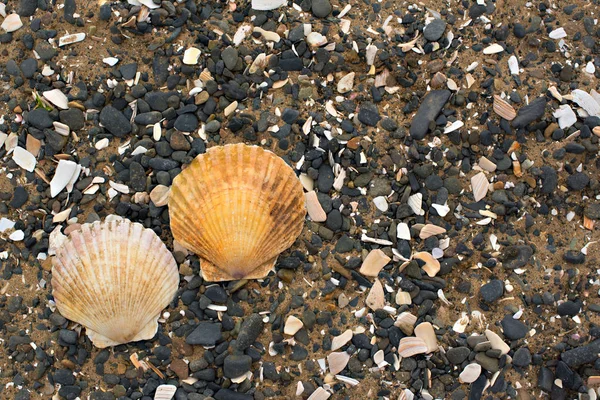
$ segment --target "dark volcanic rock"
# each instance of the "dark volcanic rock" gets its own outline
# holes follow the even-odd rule
[[[483,300],[488,303],[491,303],[499,299],[503,295],[504,291],[504,285],[502,281],[496,279],[491,281],[480,288],[480,294]]]
[[[214,346],[217,342],[221,340],[222,336],[221,331],[223,326],[219,323],[215,323],[204,321],[200,321],[197,326],[186,338],[186,343],[193,345]]]
[[[515,128],[522,128],[526,126],[530,123],[537,120],[543,116],[545,111],[546,101],[545,97],[541,97],[534,100],[528,105],[521,107],[518,111],[516,118],[512,122],[512,126]]]
[[[112,134],[117,137],[123,137],[127,134],[131,132],[131,125],[129,121],[120,111],[115,108],[111,106],[107,106],[102,109],[99,117],[101,124]]]
[[[519,320],[514,319],[512,315],[506,315],[501,322],[503,333],[505,337],[511,340],[515,340],[520,339],[525,337],[529,329],[524,323]]]
[[[444,89],[442,90],[434,90],[428,93],[423,100],[415,116],[412,120],[410,130],[410,135],[416,140],[420,140],[424,138],[429,128],[430,122],[434,121],[450,97],[451,93],[449,90]]]
[[[523,267],[529,263],[530,259],[533,254],[533,250],[530,246],[524,245],[516,245],[512,246],[509,246],[505,249],[504,254],[503,267],[510,269],[515,269]]]

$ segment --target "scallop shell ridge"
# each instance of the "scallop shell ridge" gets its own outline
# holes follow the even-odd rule
[[[202,276],[209,281],[220,281],[264,278],[272,268],[279,254],[292,245],[301,232],[306,213],[302,185],[291,168],[275,154],[260,147],[237,144],[210,148],[205,154],[200,155],[180,174],[174,179],[169,204],[171,227],[175,239],[201,258]]]
[[[102,348],[134,341],[151,339],[157,331],[157,320],[161,312],[173,298],[178,288],[179,280],[177,265],[172,255],[156,234],[140,224],[125,220],[81,225],[81,230],[72,232],[62,246],[56,250],[56,255],[53,259],[52,279],[53,293],[58,309],[63,316],[86,327],[86,332],[96,347]]]

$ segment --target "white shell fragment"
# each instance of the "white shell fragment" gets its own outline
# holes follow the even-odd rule
[[[428,352],[428,347],[424,340],[418,337],[406,337],[402,338],[398,347],[398,352],[400,356],[404,358],[426,353]]]
[[[346,352],[334,352],[327,355],[327,360],[329,367],[330,373],[334,375],[338,374],[345,368],[348,363],[350,359],[350,355]]]
[[[303,328],[303,322],[295,316],[292,315],[287,318],[284,328],[284,333],[291,336],[295,335],[299,330]]]
[[[257,10],[265,11],[268,10],[272,10],[280,7],[286,4],[288,0],[252,0],[251,5],[252,3],[252,9]]]
[[[426,264],[422,268],[427,274],[430,277],[435,277],[440,270],[441,266],[439,261],[433,257],[430,253],[426,252],[418,252],[413,255],[413,258],[422,260]]]
[[[9,239],[13,241],[22,241],[24,238],[24,232],[21,230],[17,230],[15,231],[9,235]]]
[[[577,117],[575,113],[569,105],[561,105],[557,110],[553,112],[553,116],[558,119],[559,127],[562,129],[568,128],[577,122]]]
[[[327,220],[327,215],[323,209],[318,199],[317,194],[313,189],[305,194],[305,199],[307,211],[312,221],[317,222],[323,222]]]
[[[278,43],[281,39],[280,35],[276,32],[270,31],[265,30],[259,27],[254,27],[253,32],[256,32],[261,34],[264,39],[268,41],[272,41]]]
[[[504,48],[500,45],[496,43],[495,43],[483,49],[483,54],[487,55],[496,54],[501,52],[504,51]]]
[[[198,59],[201,53],[200,49],[194,47],[190,47],[184,52],[183,61],[184,65],[195,65],[198,63]]]
[[[442,234],[446,232],[446,229],[436,225],[430,224],[426,224],[421,230],[418,236],[422,239],[426,239],[432,236]]]
[[[383,251],[379,249],[375,249],[370,252],[365,259],[362,264],[359,271],[362,275],[376,277],[384,266],[388,264],[392,260]]]
[[[415,336],[422,339],[425,343],[427,347],[427,352],[431,353],[435,352],[439,350],[437,342],[437,338],[435,332],[431,323],[427,322],[423,322],[416,326],[414,330]]]
[[[567,36],[567,34],[563,27],[561,27],[554,30],[549,33],[549,37],[552,39],[559,39],[563,38]]]
[[[464,126],[464,122],[458,120],[445,127],[444,132],[445,134],[450,133],[457,130]]]
[[[484,198],[487,194],[489,187],[489,183],[484,173],[480,172],[471,178],[471,183],[474,199],[477,202]]]
[[[307,400],[327,400],[331,395],[331,393],[321,387],[318,387],[310,396]]]
[[[103,58],[103,62],[108,65],[111,66],[112,66],[116,65],[119,61],[119,59],[115,57],[105,57],[107,58]]]
[[[56,196],[73,180],[77,179],[82,168],[76,163],[72,161],[66,160],[60,160],[57,167],[53,178],[50,183],[51,195],[52,199]]]
[[[503,354],[507,354],[510,350],[510,348],[508,344],[506,344],[500,336],[494,332],[490,330],[486,330],[485,333],[486,337],[490,343],[492,349],[500,350],[502,355]]]
[[[464,370],[460,373],[459,378],[460,382],[469,384],[475,382],[481,374],[482,366],[476,363],[472,363],[467,365]]]
[[[0,3],[0,16],[5,17],[6,17],[7,14],[6,13],[5,8],[6,10],[6,5],[4,3]]]
[[[374,311],[383,308],[385,304],[385,299],[384,290],[381,282],[377,279],[370,290],[365,302],[370,309]]]
[[[57,107],[64,110],[68,109],[68,100],[67,96],[58,89],[54,89],[42,93],[43,97],[51,103]]]
[[[517,59],[515,55],[511,55],[508,60],[508,64],[509,70],[511,75],[518,75],[520,71],[519,70],[519,64]]]
[[[77,34],[72,34],[64,36],[60,38],[59,39],[59,47],[83,41],[85,39],[86,35],[85,33],[75,33]]]
[[[377,209],[383,212],[387,211],[389,207],[389,205],[386,198],[383,196],[378,196],[373,199],[373,203],[374,203]]]
[[[168,385],[165,384],[158,386],[155,392],[154,400],[170,400],[174,397],[177,390],[177,387],[173,385]]]
[[[21,147],[15,147],[12,157],[16,164],[27,171],[32,172],[35,168],[37,162],[35,156],[26,150]]]
[[[341,78],[338,83],[337,88],[338,92],[342,94],[346,93],[352,90],[354,85],[355,72],[350,72]]]
[[[333,351],[337,350],[342,347],[346,344],[352,339],[353,335],[353,331],[349,329],[344,332],[338,336],[336,336],[332,338],[331,346],[331,350]]]
[[[15,13],[8,15],[0,26],[4,31],[8,33],[13,32],[21,28],[23,25],[19,15]]]
[[[584,91],[579,89],[572,90],[573,101],[581,107],[591,116],[600,116],[600,105],[591,95]]]
[[[307,36],[306,41],[311,47],[316,48],[321,46],[327,43],[327,38],[321,34],[317,32],[312,32]]]

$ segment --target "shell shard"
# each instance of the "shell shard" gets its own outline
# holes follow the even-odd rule
[[[236,144],[211,148],[204,154],[200,155],[180,174],[174,179],[169,200],[169,209],[172,233],[177,241],[200,257],[202,276],[208,281],[225,281],[243,279],[259,279],[265,277],[273,267],[279,254],[291,246],[302,231],[306,211],[302,186],[292,169],[278,156],[259,147]]]
[[[159,315],[174,297],[179,284],[179,277],[177,265],[172,255],[156,234],[142,225],[126,220],[112,220],[108,222],[84,224],[79,231],[74,231],[56,251],[56,255],[53,259],[52,279],[53,293],[58,309],[63,316],[86,327],[86,332],[96,347],[102,348],[134,341],[151,339],[157,331]]]

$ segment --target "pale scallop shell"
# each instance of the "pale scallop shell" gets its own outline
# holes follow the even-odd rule
[[[273,153],[256,146],[237,144],[210,148],[205,154],[200,155],[180,174],[174,179],[169,200],[169,210],[173,237],[186,248],[196,253],[201,259],[202,276],[208,281],[224,281],[242,279],[257,279],[265,277],[273,267],[279,254],[291,246],[302,231],[306,211],[302,186],[291,167]]]
[[[96,347],[102,348],[135,341],[152,339],[158,328],[157,320],[161,312],[173,299],[178,288],[179,280],[177,265],[172,255],[156,234],[142,225],[126,220],[111,220],[110,222],[83,224],[79,231],[74,231],[56,251],[56,255],[53,259],[52,279],[53,295],[58,309],[63,316],[86,327],[86,332]]]

